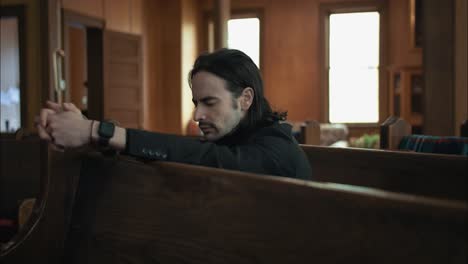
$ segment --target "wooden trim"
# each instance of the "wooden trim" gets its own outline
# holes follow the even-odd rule
[[[414,52],[421,52],[422,50],[420,46],[417,46],[416,41],[416,27],[418,20],[416,16],[416,1],[419,1],[417,0],[409,0],[409,5],[410,15],[409,20],[410,24],[409,25],[410,31],[410,35],[409,37],[411,50]],[[421,18],[419,18],[419,23],[421,23]],[[422,0],[418,2],[422,3]]]
[[[61,3],[59,0],[48,0],[44,1],[41,1],[41,11],[48,15],[43,16],[43,25],[41,28],[43,37],[44,49],[44,54],[48,55],[42,57],[43,73],[44,78],[43,83],[43,92],[48,100],[57,101],[58,103],[61,99],[61,94],[57,94],[58,87],[56,87],[56,75],[54,67],[52,66],[54,62],[54,57],[57,51],[63,49],[63,42],[62,44],[63,32],[62,21],[63,17],[60,11]]]
[[[453,1],[425,0],[422,7],[424,44],[423,53],[423,69],[424,73],[423,80],[424,86],[423,107],[424,119],[423,129],[424,133],[436,136],[450,136],[455,134],[454,122],[455,116],[454,110],[455,94],[455,63],[454,42],[455,38],[454,17],[455,6]]]
[[[213,21],[214,21],[214,44],[215,49],[219,49],[227,47],[228,43],[228,36],[227,22],[230,18],[230,0],[215,0],[214,5]]]
[[[349,2],[325,4],[320,4],[319,31],[321,41],[319,48],[320,59],[322,63],[320,69],[320,88],[322,100],[322,109],[321,122],[329,123],[329,73],[328,75],[329,63],[328,59],[329,57],[328,43],[329,29],[329,15],[333,13],[340,13],[363,12],[378,11],[380,15],[380,34],[379,47],[380,51],[379,58],[379,121],[375,124],[363,123],[365,124],[353,123],[349,123],[350,126],[375,126],[388,116],[388,86],[387,82],[388,78],[386,70],[387,66],[387,55],[388,51],[387,38],[388,31],[387,26],[387,1],[364,1],[360,2]]]
[[[104,20],[96,18],[95,18],[72,11],[66,9],[62,9],[64,25],[69,24],[80,24],[86,27],[90,27],[104,29],[105,24]]]
[[[86,59],[88,99],[87,112],[89,118],[93,119],[102,120],[104,111],[103,108],[103,91],[104,87],[103,78],[103,30],[105,26],[105,22],[104,20],[92,17],[64,9],[62,9],[63,17],[63,32],[64,37],[63,39],[66,55],[67,58],[69,57],[69,33],[67,27],[69,25],[73,25],[83,27],[86,33],[86,40],[87,52]],[[70,69],[69,60],[67,59],[66,62],[66,77],[68,85],[70,84]],[[67,99],[70,95],[69,90],[67,90]]]
[[[265,32],[264,27],[264,10],[260,8],[253,8],[251,9],[233,9],[231,12],[231,17],[232,19],[243,18],[251,18],[255,17],[259,19],[259,28],[260,32],[259,41],[259,68],[262,75],[263,80],[264,78],[263,65],[264,56],[263,56],[265,48],[264,47]]]
[[[88,99],[87,109],[89,118],[95,120],[102,120],[104,117],[104,70],[103,37],[103,30],[99,28],[87,28],[86,31],[87,53],[87,77]]]
[[[422,113],[412,113],[412,98],[413,94],[412,85],[412,77],[417,75],[422,76],[422,71],[421,67],[417,66],[407,66],[403,67],[388,67],[388,76],[390,79],[390,86],[388,90],[389,96],[389,115],[398,116],[408,121],[413,126],[418,127],[422,126],[423,122],[423,118]],[[396,94],[400,99],[400,107],[397,114],[394,103]],[[397,94],[395,91],[395,75],[399,74],[399,89]]]
[[[27,104],[28,106],[27,94],[26,90],[28,86],[27,84],[26,59],[27,55],[26,44],[27,41],[25,17],[25,5],[17,5],[13,6],[2,6],[0,10],[0,17],[17,17],[18,28],[19,68],[19,75],[20,82],[19,86],[20,92],[20,128],[24,127],[27,120],[28,115],[28,111]],[[2,132],[1,134],[15,134],[13,133],[5,132],[7,133]]]
[[[329,7],[321,4],[320,9],[320,19],[319,24],[320,28],[319,33],[319,39],[321,39],[319,46],[319,51],[321,64],[320,71],[320,90],[322,101],[322,113],[320,123],[329,123],[329,92],[328,88],[329,84],[329,71],[328,73],[329,65],[329,37],[329,16],[330,14]]]
[[[260,23],[260,48],[259,69],[262,74],[262,78],[265,79],[264,72],[263,73],[264,57],[263,55],[265,50],[264,45],[265,34],[264,25],[264,8],[232,8],[231,13],[230,19],[245,18],[250,18],[255,17],[259,19]],[[208,37],[209,36],[208,27],[210,21],[213,21],[213,11],[205,11],[203,15],[202,22],[202,30],[200,35],[202,39],[201,42],[201,46],[199,50],[202,52],[205,51],[209,51],[209,47],[210,45]]]

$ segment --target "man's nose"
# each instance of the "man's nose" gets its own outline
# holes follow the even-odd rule
[[[194,116],[193,117],[194,121],[198,122],[201,121],[205,120],[206,118],[206,116],[204,112],[201,107],[197,107],[194,112]]]

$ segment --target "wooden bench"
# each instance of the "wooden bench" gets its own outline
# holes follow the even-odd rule
[[[313,170],[313,179],[319,181],[364,186],[397,192],[468,201],[468,164],[467,157],[443,154],[418,153],[398,150],[398,146],[403,137],[411,134],[411,126],[403,120],[392,116],[383,123],[381,131],[381,147],[389,150],[378,150],[351,148],[334,148],[304,145],[302,147],[308,157]]]
[[[41,153],[43,153],[44,146],[42,146],[38,137],[28,137],[20,140],[13,137],[7,137],[2,135],[0,139],[0,216],[16,214],[18,204],[21,200],[33,197],[38,197],[39,193],[40,179],[38,171],[41,169]]]
[[[380,149],[397,150],[423,152],[437,153],[437,151],[444,153],[464,155],[468,155],[466,148],[468,147],[468,119],[462,125],[461,123],[460,132],[461,137],[452,136],[448,137],[437,137],[422,135],[412,135],[412,126],[406,121],[398,117],[390,116],[380,127]],[[408,148],[407,144],[413,146],[413,147]],[[440,144],[445,144],[445,146],[441,146]],[[466,150],[463,151],[463,146]]]
[[[41,154],[34,158],[41,164],[40,169],[34,172],[36,177],[40,179],[39,185],[39,194],[29,218],[22,229],[13,238],[10,242],[4,244],[0,244],[0,263],[60,263],[63,253],[65,234],[68,228],[67,223],[70,219],[74,191],[78,183],[81,164],[81,159],[79,153],[69,152],[65,153],[61,153],[48,149],[46,145],[41,144]]]
[[[313,180],[377,188],[389,191],[468,201],[468,167],[466,157],[453,155],[433,154],[350,148],[337,148],[301,145],[308,158],[312,168]]]
[[[297,139],[300,144],[313,145],[322,145],[326,146],[331,145],[339,141],[342,142],[347,140],[348,133],[348,129],[345,125],[341,124],[328,124],[324,123],[322,124],[317,121],[313,120],[309,120],[302,122],[289,122],[292,126],[292,130]]]
[[[57,206],[51,205],[64,194],[55,182],[65,175],[76,162],[65,157],[52,158],[49,191],[42,201],[38,219],[26,235],[1,253],[4,263],[41,263],[46,254],[48,263],[54,263],[64,254],[63,263],[309,263],[467,263],[467,227],[468,207],[466,202],[437,199],[393,193],[374,189],[336,184],[328,184],[164,162],[147,164],[123,158],[104,158],[98,155],[89,155],[83,160],[65,252],[59,251],[60,237],[45,234],[53,228],[61,229],[66,217],[66,203],[62,202]]]
[[[37,135],[26,134],[20,129],[16,135],[10,134],[4,134],[0,135],[0,229],[0,244],[9,240],[23,227],[31,209],[36,197],[40,196],[40,172],[43,167],[42,156],[46,149],[46,145],[42,143]]]

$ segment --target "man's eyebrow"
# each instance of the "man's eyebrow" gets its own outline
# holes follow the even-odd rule
[[[206,103],[207,102],[213,100],[217,100],[220,98],[212,96],[206,96],[208,97],[204,97],[198,100],[199,101],[202,102]],[[197,102],[197,100],[196,100],[192,98],[192,102],[195,104]]]

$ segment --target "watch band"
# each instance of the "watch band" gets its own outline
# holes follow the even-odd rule
[[[108,147],[110,139],[114,136],[115,129],[115,125],[113,123],[109,122],[101,121],[103,122],[100,122],[98,130],[98,145],[102,147]]]

